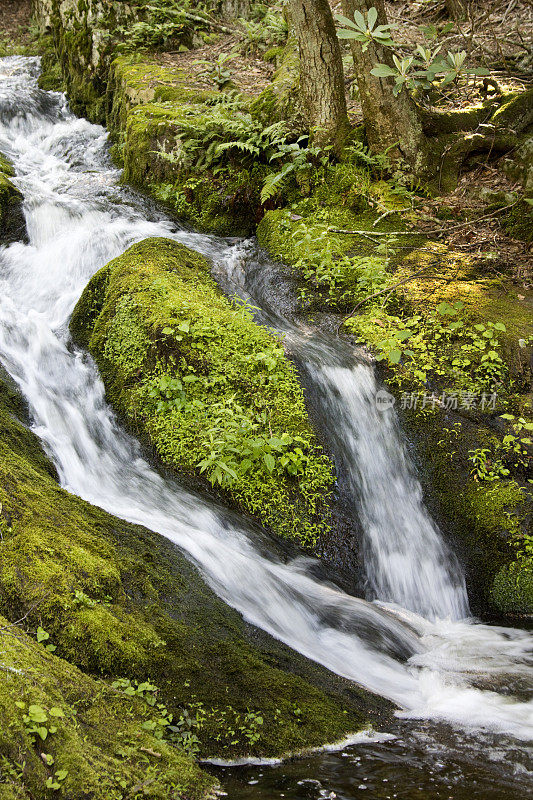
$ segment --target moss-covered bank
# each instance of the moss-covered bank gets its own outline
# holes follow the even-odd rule
[[[170,797],[175,783],[187,797],[203,797],[203,789],[211,784],[182,752],[184,746],[203,755],[278,754],[337,739],[388,708],[388,704],[333,676],[243,623],[242,619],[213,595],[187,560],[171,543],[148,531],[116,519],[58,488],[54,470],[33,434],[19,421],[25,411],[16,393],[2,379],[0,398],[0,555],[0,610],[10,622],[21,621],[17,629],[0,627],[0,785],[20,782],[31,799],[47,796],[43,782],[57,770],[68,770],[63,797],[120,798],[123,779],[129,792],[142,778],[147,797]],[[179,752],[152,738],[153,720],[173,714]],[[24,720],[32,704],[44,709],[48,721]],[[31,730],[34,721],[38,727],[58,727],[43,738]],[[157,700],[167,713],[146,701],[158,686]],[[41,753],[48,753],[55,759],[54,769],[48,769]],[[116,688],[109,686],[112,678],[128,679]],[[50,709],[59,707],[65,716],[55,718]],[[152,688],[134,687],[150,680]],[[171,732],[164,726],[166,740]]]
[[[228,99],[225,94],[196,87],[194,78],[183,69],[165,67],[148,57],[140,63],[130,56],[118,56],[112,63],[109,75],[107,95],[107,120],[114,142],[113,152],[118,161],[124,165],[124,180],[152,194],[197,228],[221,235],[244,235],[253,232],[257,211],[260,206],[259,193],[266,167],[261,163],[245,165],[246,157],[239,149],[225,151],[224,158],[213,159],[215,148],[223,142],[242,139],[243,131],[260,133],[261,125],[250,116],[247,97]],[[203,151],[212,153],[202,164],[197,163],[199,154]]]
[[[90,282],[73,313],[71,328],[77,342],[88,347],[99,365],[109,399],[140,435],[147,436],[164,462],[185,473],[204,473],[214,485],[221,486],[238,505],[280,534],[313,547],[327,522],[327,499],[333,479],[331,465],[318,446],[307,419],[303,395],[292,366],[286,358],[280,341],[264,328],[256,324],[247,308],[231,303],[221,293],[210,274],[207,259],[170,240],[154,239],[135,245],[100,271]]]
[[[3,800],[40,800],[52,795],[73,800],[90,797],[96,800],[121,800],[126,797],[139,796],[162,799],[185,797],[195,800],[213,796],[214,780],[200,769],[190,756],[156,737],[146,729],[154,710],[139,697],[128,697],[101,679],[86,675],[67,661],[47,651],[43,645],[0,615],[0,795]]]

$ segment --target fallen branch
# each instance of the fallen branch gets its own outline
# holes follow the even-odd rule
[[[330,226],[326,229],[330,232],[342,234],[355,235],[362,236],[371,239],[373,237],[403,235],[420,235],[420,232],[416,231],[394,231],[384,232],[364,230],[351,230],[336,228]]]
[[[477,224],[478,222],[496,215],[513,207],[521,202],[522,198],[519,199],[508,205],[502,207],[480,217],[461,223],[459,223],[440,229],[409,231],[392,231],[386,232],[342,229],[331,227],[327,228],[328,232],[351,235],[357,235],[372,239],[372,237],[403,235],[423,236],[432,235],[440,235],[445,234],[452,230]]]
[[[182,11],[183,16],[190,21],[199,23],[203,23],[209,27],[214,28],[228,34],[234,34],[238,32],[233,29],[227,27],[221,24],[211,20],[198,15],[196,15],[186,11]]]

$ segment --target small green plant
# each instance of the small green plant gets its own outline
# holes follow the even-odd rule
[[[46,630],[39,626],[36,633],[36,638],[39,643],[47,642],[48,643],[44,645],[46,650],[50,652],[54,652],[57,648],[54,644],[48,642],[49,638],[50,638],[50,634]]]
[[[494,457],[490,448],[477,448],[469,451],[469,461],[474,465],[470,473],[476,481],[488,481],[493,482],[509,476],[510,472],[504,465],[502,461]]]
[[[57,727],[52,721],[64,717],[64,713],[60,707],[53,707],[47,711],[37,704],[31,704],[27,709],[25,701],[15,701],[16,707],[24,711],[23,720],[26,730],[30,735],[34,742],[38,739],[45,741],[49,734],[53,734],[57,732]]]
[[[244,34],[244,38],[242,49],[245,52],[260,52],[272,47],[281,45],[286,41],[288,32],[288,25],[282,13],[281,4],[277,3],[273,8],[266,10],[266,13],[256,20],[250,20],[240,19],[239,21],[242,26]]]
[[[45,783],[45,787],[54,791],[58,791],[62,788],[62,784],[65,779],[68,775],[68,770],[62,769],[55,772],[53,776],[48,777]]]
[[[466,65],[467,51],[453,52],[449,51],[445,57],[441,56],[441,45],[434,48],[417,43],[411,56],[403,57],[406,47],[392,38],[393,25],[377,25],[378,11],[372,6],[365,17],[360,11],[355,11],[353,21],[341,15],[336,17],[339,22],[346,26],[338,31],[339,38],[356,40],[361,43],[363,51],[367,50],[372,41],[378,45],[395,50],[392,56],[393,66],[378,62],[369,72],[377,78],[394,78],[393,94],[396,96],[405,88],[411,91],[421,89],[426,91],[434,88],[443,89],[454,82],[457,86],[460,79],[488,75],[489,71],[485,68],[473,68]],[[436,30],[433,25],[431,28],[422,28],[421,32],[431,43],[436,37]]]
[[[527,473],[531,468],[533,461],[531,450],[533,443],[530,434],[533,430],[533,422],[528,421],[523,417],[517,417],[511,414],[501,414],[501,419],[511,422],[511,431],[504,436],[502,442],[502,449],[505,456],[511,463],[514,468],[522,469]],[[533,483],[533,479],[528,478],[528,483]]]
[[[304,173],[309,173],[319,166],[327,167],[329,163],[329,148],[321,148],[310,146],[301,147],[302,141],[307,141],[308,137],[300,137],[297,142],[291,143],[284,141],[280,142],[278,150],[270,156],[269,163],[276,162],[282,167],[279,171],[268,175],[265,179],[261,193],[260,198],[263,203],[275,195],[286,181],[290,175],[300,176]]]
[[[252,419],[234,399],[230,398],[225,402],[221,402],[213,409],[218,413],[209,432],[208,452],[198,464],[201,473],[205,472],[211,484],[227,488],[240,476],[246,475],[253,469],[261,468],[268,474],[287,472],[291,476],[302,474],[309,460],[303,449],[309,445],[302,437],[292,436],[285,432],[278,436],[270,436],[260,433],[267,421],[266,411]],[[259,354],[258,361],[265,363],[265,359],[271,360],[269,354]],[[277,363],[275,359],[269,364],[272,372],[275,368]]]
[[[117,27],[116,31],[118,42],[116,46],[117,52],[126,53],[136,52],[143,49],[155,49],[164,47],[180,39],[184,31],[186,19],[184,13],[183,3],[179,3],[175,0],[168,0],[164,2],[154,1],[145,5],[143,18],[135,20],[126,26]]]
[[[237,53],[220,53],[215,61],[211,61],[203,59],[192,63],[203,67],[202,73],[208,77],[216,86],[220,90],[231,81],[232,73],[229,67],[230,63],[237,57]]]
[[[89,608],[95,607],[97,605],[98,601],[91,598],[85,593],[81,590],[76,590],[74,594],[73,604],[77,606],[83,606]]]
[[[368,10],[366,17],[359,11],[354,11],[354,19],[352,20],[342,15],[336,15],[337,21],[347,26],[338,30],[338,37],[342,39],[353,40],[360,42],[363,51],[366,51],[371,42],[374,41],[381,46],[393,47],[395,43],[392,38],[392,30],[394,26],[390,25],[377,25],[378,13],[376,8],[373,7]]]
[[[201,740],[198,735],[207,725],[211,729],[213,738],[224,748],[234,747],[243,740],[251,747],[260,739],[260,730],[263,723],[262,715],[249,709],[244,714],[228,706],[224,709],[214,708],[207,708],[193,696],[190,703],[184,705],[176,719],[168,710],[164,703],[158,702],[158,688],[148,682],[138,683],[125,679],[118,679],[112,683],[113,688],[123,691],[129,697],[140,697],[156,714],[144,721],[141,728],[160,740],[164,740],[176,745],[193,757],[201,750]]]
[[[200,118],[195,110],[184,111],[176,122],[177,136],[175,144],[169,152],[162,145],[157,153],[160,158],[174,165],[179,173],[183,170],[189,174],[193,169],[203,171],[208,169],[215,170],[220,167],[225,167],[227,158],[238,154],[241,167],[251,166],[256,159],[268,163],[273,155],[288,138],[285,122],[278,122],[265,128],[252,115],[237,104],[223,101],[212,105],[209,112]]]

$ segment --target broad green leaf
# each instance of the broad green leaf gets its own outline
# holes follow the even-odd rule
[[[362,32],[366,32],[367,26],[363,15],[360,11],[356,10],[354,13],[354,21],[358,29],[362,31]]]
[[[372,31],[374,27],[378,17],[378,13],[376,7],[372,7],[368,10],[367,19],[368,28]]]
[[[389,353],[388,357],[390,362],[393,364],[398,364],[401,358],[401,352],[399,349],[393,348]]]
[[[354,22],[348,18],[340,14],[336,14],[335,17],[336,21],[337,21],[344,24],[349,26],[350,27],[355,28]]]
[[[395,335],[395,339],[399,341],[403,341],[407,339],[411,336],[412,336],[412,331],[410,330],[402,330],[404,331],[400,331]]]
[[[39,643],[45,641],[49,639],[49,633],[45,631],[42,627],[39,626],[37,630],[36,636],[37,640]]]
[[[275,460],[273,456],[269,453],[264,453],[263,456],[263,460],[268,471],[271,473],[273,472],[275,465]]]
[[[378,64],[370,71],[372,75],[381,78],[394,76],[397,74],[396,70],[385,64]]]
[[[47,715],[45,711],[39,706],[35,705],[30,705],[28,711],[28,715],[33,722],[39,723],[43,723],[47,721]]]

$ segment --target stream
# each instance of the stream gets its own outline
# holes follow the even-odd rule
[[[175,543],[197,566],[214,591],[252,623],[324,667],[394,701],[399,717],[387,735],[362,735],[351,747],[279,765],[218,766],[218,773],[231,798],[506,798],[525,796],[531,763],[527,745],[533,737],[533,704],[525,691],[531,683],[531,636],[525,630],[481,624],[471,616],[461,567],[425,508],[420,487],[393,409],[381,411],[374,400],[379,387],[367,358],[333,337],[309,329],[295,318],[290,303],[281,305],[278,270],[251,241],[225,240],[189,231],[141,196],[119,184],[120,174],[108,156],[106,130],[71,114],[63,95],[38,90],[39,58],[11,57],[0,59],[0,148],[16,165],[16,184],[23,193],[29,244],[16,243],[0,249],[0,359],[27,400],[36,433],[55,464],[63,488],[115,515],[154,530]],[[71,345],[68,318],[92,274],[135,242],[150,236],[169,236],[210,257],[220,287],[258,307],[257,320],[283,334],[286,348],[312,385],[340,476],[362,528],[366,601],[313,578],[313,559],[299,557],[285,563],[254,541],[258,533],[214,503],[161,476],[143,458],[138,444],[121,428],[105,400],[103,385],[91,357]]]

